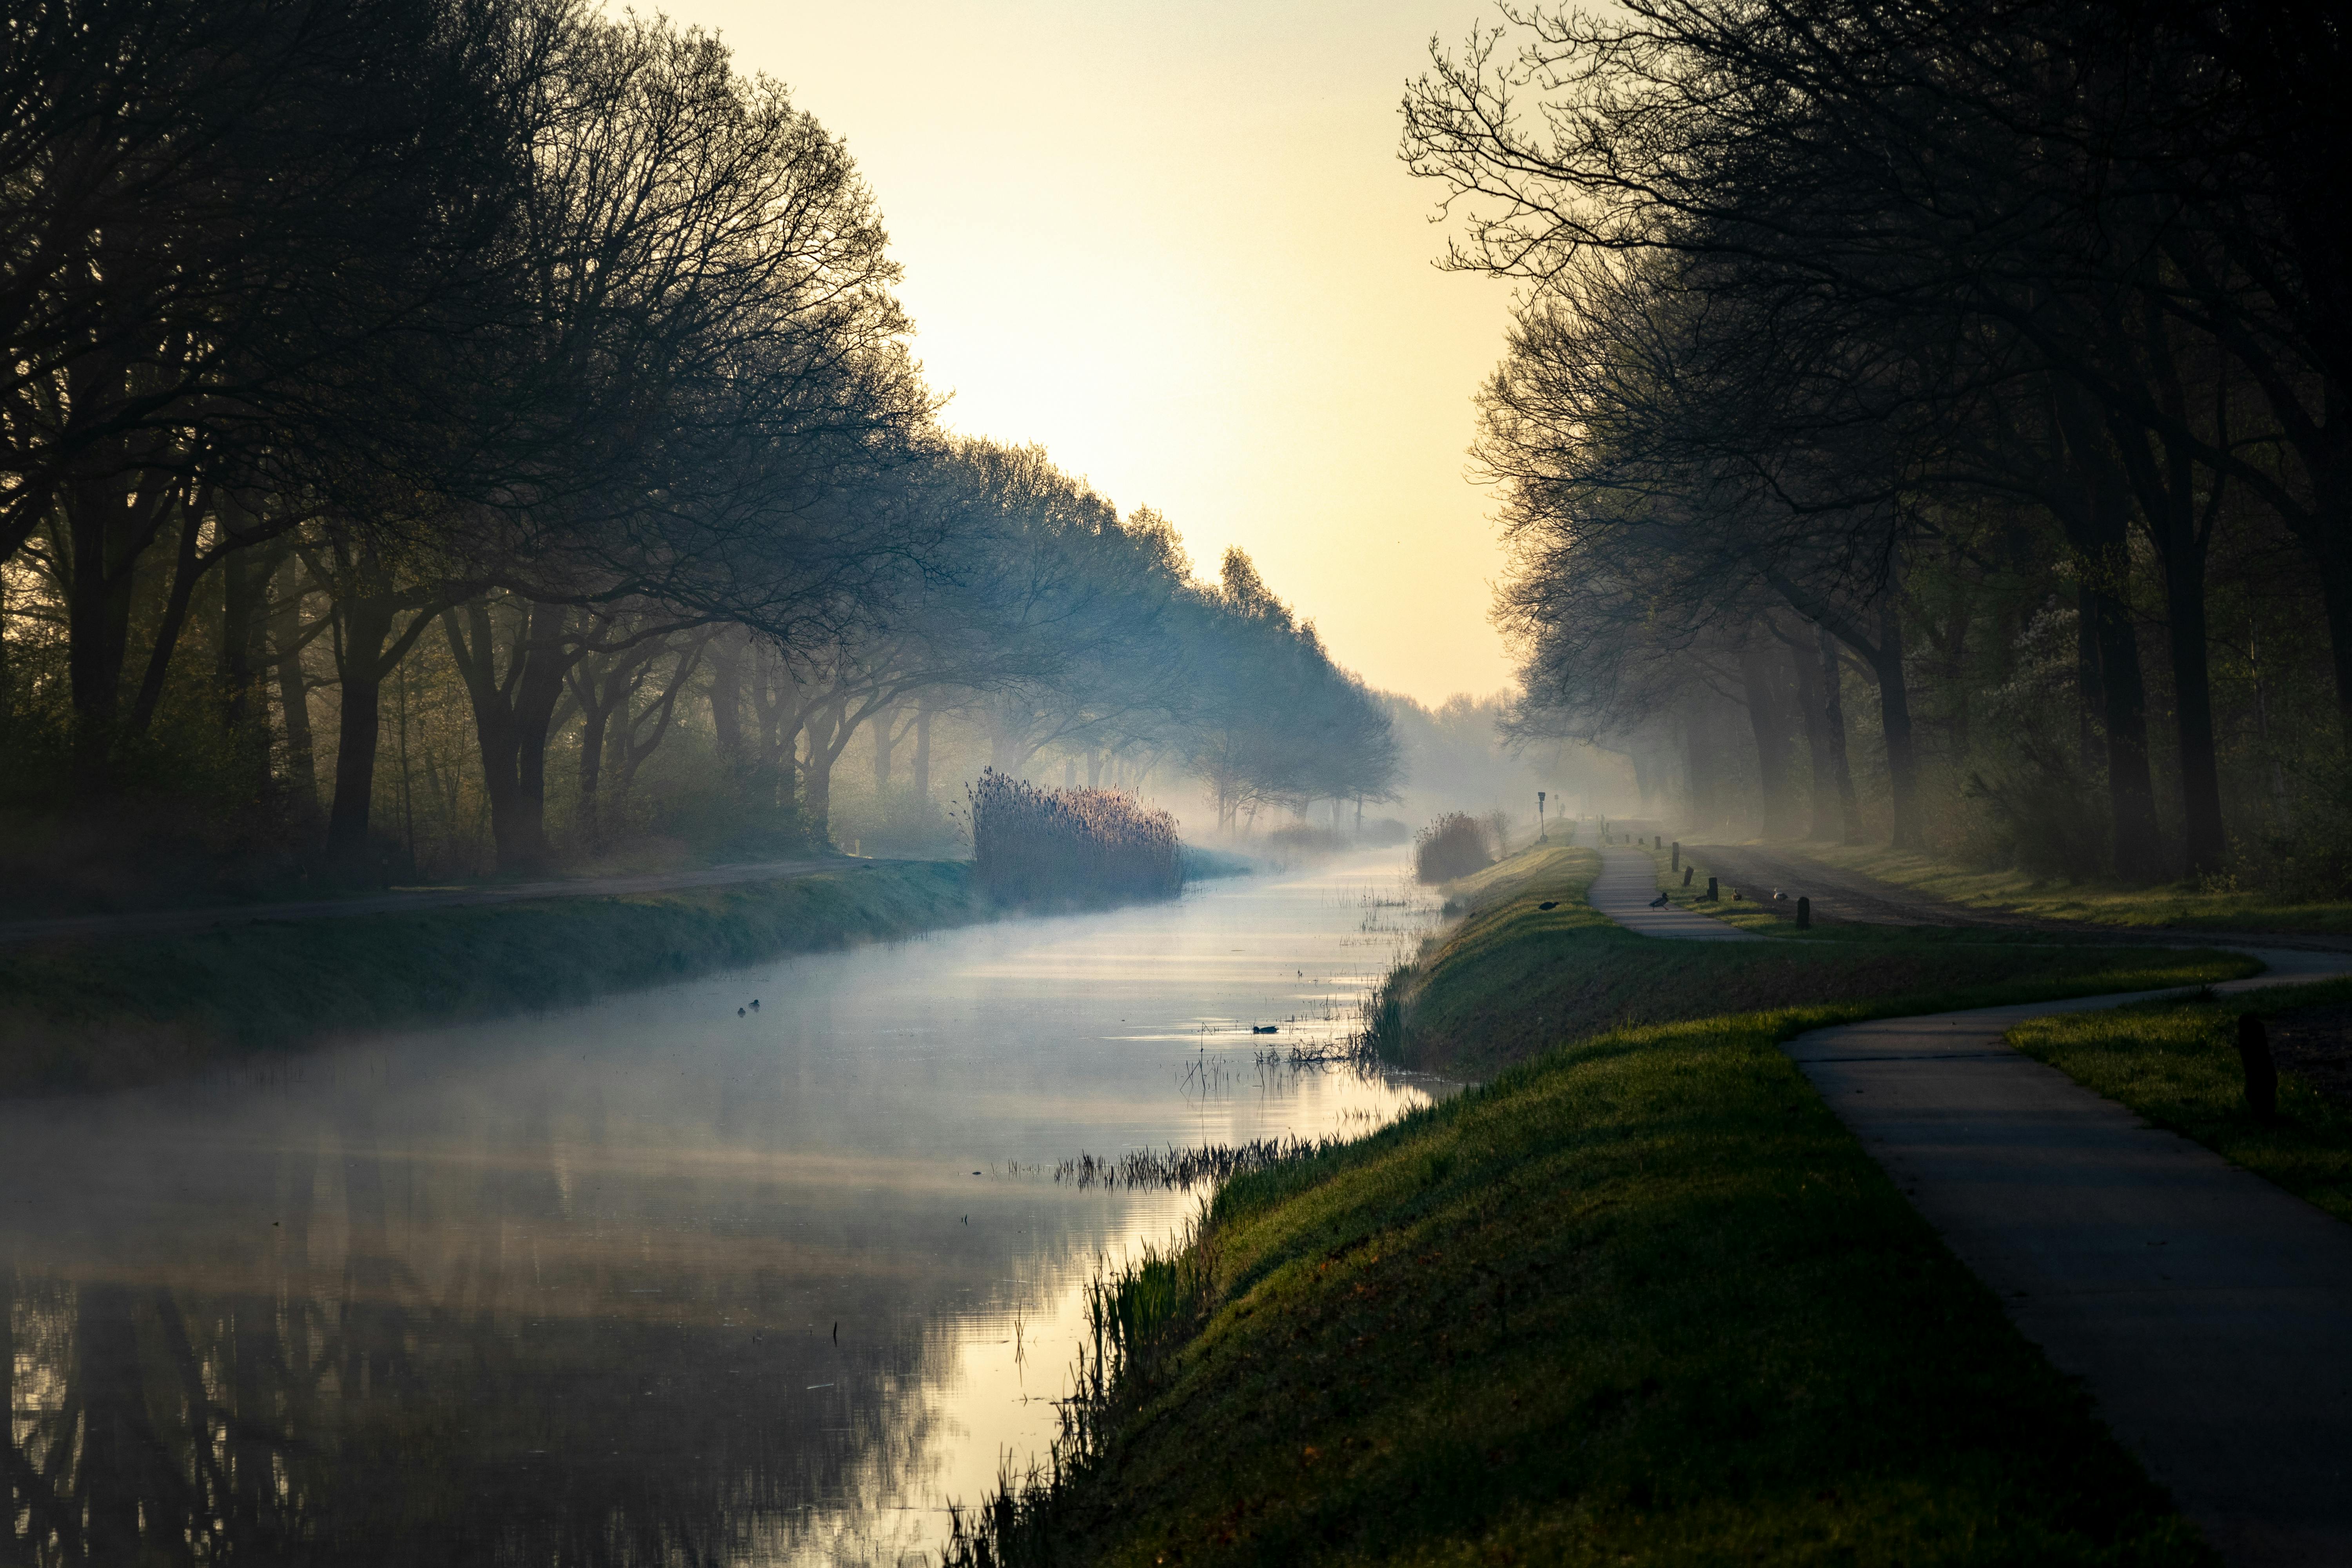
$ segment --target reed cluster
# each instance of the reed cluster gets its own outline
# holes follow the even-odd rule
[[[1265,1169],[1283,1162],[1313,1157],[1345,1141],[1286,1137],[1251,1140],[1239,1144],[1218,1143],[1134,1151],[1115,1158],[1085,1153],[1062,1161],[1054,1173],[1054,1181],[1087,1187],[1154,1186],[1184,1190],[1202,1184],[1217,1184],[1237,1174]]]
[[[1415,874],[1424,885],[1444,882],[1472,874],[1492,863],[1494,857],[1487,825],[1458,810],[1440,816],[1415,837]]]
[[[978,879],[983,889],[1002,901],[1021,902],[1106,898],[1139,899],[1173,897],[1181,888],[1182,871],[1177,820],[1167,812],[1143,809],[1131,795],[1111,790],[1042,787],[989,769],[967,790]]]

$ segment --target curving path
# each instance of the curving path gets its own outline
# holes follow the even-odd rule
[[[2004,1032],[2025,1018],[2114,1006],[2168,994],[2141,993],[1890,1019],[1811,1032],[1784,1047],[1835,1111],[2054,1366],[2084,1380],[2105,1419],[2229,1563],[2245,1566],[2352,1564],[2352,1227],[2006,1047]],[[2214,987],[2226,993],[2352,973],[2352,954],[2231,944],[2270,965],[2264,975]],[[1596,886],[1621,908],[1635,879],[1654,879],[1647,854],[1609,848]],[[1636,931],[1670,939],[1695,933],[1653,922],[1645,930],[1596,896],[1594,905]]]

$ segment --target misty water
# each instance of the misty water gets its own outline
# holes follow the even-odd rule
[[[803,957],[520,1020],[353,1038],[269,1070],[139,1092],[0,1107],[0,1195],[16,1543],[31,1561],[694,1563],[927,1560],[947,1532],[947,1504],[978,1500],[1001,1469],[1044,1453],[1078,1342],[1083,1284],[1103,1259],[1175,1234],[1202,1194],[1056,1184],[1055,1165],[1081,1152],[1364,1131],[1443,1090],[1440,1084],[1264,1060],[1263,1051],[1344,1036],[1360,998],[1429,913],[1408,898],[1395,850],[1290,875],[1202,883],[1172,905],[998,923],[878,948]]]

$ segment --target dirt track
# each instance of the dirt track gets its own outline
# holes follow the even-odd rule
[[[1793,916],[1793,902],[1776,906],[1768,901],[1775,890],[1810,898],[1815,920],[1879,924],[2015,930],[2113,942],[2158,942],[2175,946],[2206,942],[2238,947],[2257,940],[2264,946],[2336,952],[2352,951],[2352,937],[2304,932],[2207,931],[2171,927],[2126,927],[2031,916],[2013,911],[1968,907],[1859,873],[1830,866],[1792,848],[1752,846],[1685,845],[1685,863],[1697,866],[1699,877],[1717,876],[1727,900],[1735,889],[1771,912]]]
[[[1749,901],[1769,901],[1775,890],[1811,898],[1814,919],[1878,924],[2084,930],[2082,925],[1968,908],[1855,872],[1834,868],[1793,850],[1751,846],[1686,845],[1685,861],[1697,865],[1699,877],[1716,876],[1727,900],[1736,889]]]

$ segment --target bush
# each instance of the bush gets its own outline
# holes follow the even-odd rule
[[[1349,848],[1348,841],[1339,834],[1330,829],[1302,823],[1274,829],[1265,836],[1265,848],[1290,859],[1339,854]]]
[[[1181,889],[1182,874],[1176,820],[1167,812],[1143,810],[1131,795],[1104,789],[1048,789],[990,770],[967,790],[977,876],[983,889],[1001,900],[1016,902],[1076,899],[1172,897]]]
[[[1415,868],[1418,880],[1425,884],[1450,881],[1483,868],[1494,861],[1487,826],[1465,813],[1453,812],[1440,817],[1415,837]]]

